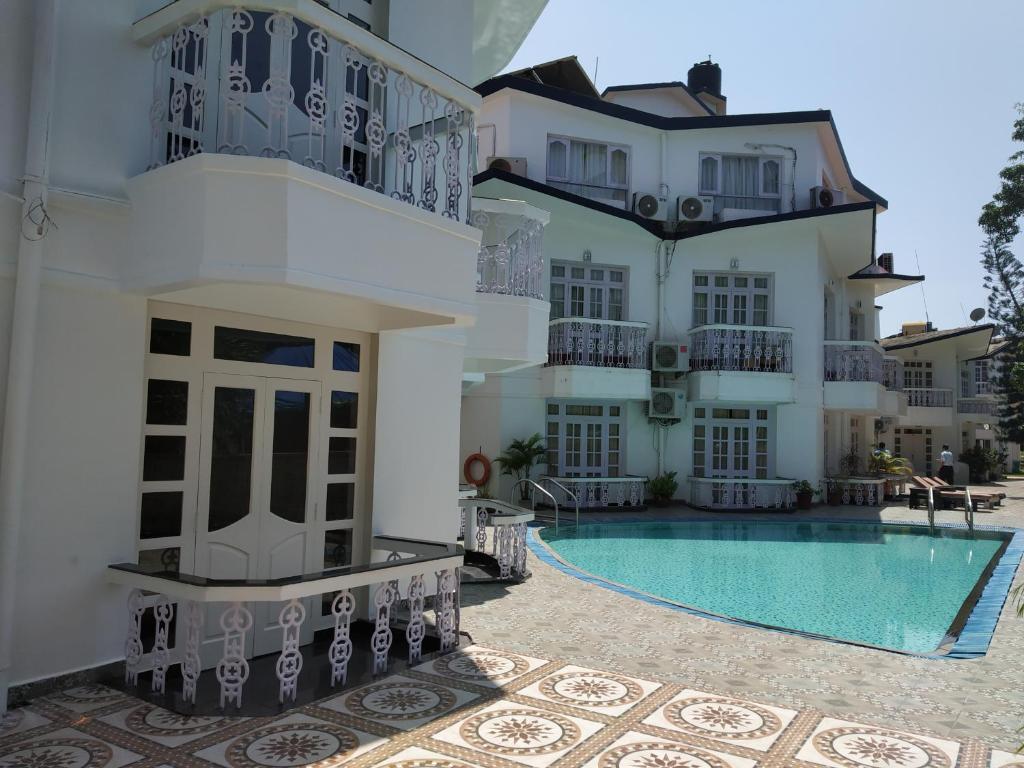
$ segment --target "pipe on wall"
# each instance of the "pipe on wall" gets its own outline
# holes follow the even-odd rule
[[[0,715],[6,712],[12,662],[15,620],[16,582],[20,531],[24,510],[24,488],[42,261],[47,225],[38,226],[40,212],[45,215],[48,196],[49,144],[54,85],[55,35],[58,0],[37,0],[35,4],[33,53],[22,212],[22,227],[18,250],[7,375],[2,444],[0,448]]]

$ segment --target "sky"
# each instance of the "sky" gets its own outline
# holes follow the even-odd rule
[[[859,0],[849,3],[796,0],[719,0],[704,3],[667,0],[551,0],[507,71],[574,54],[593,78],[596,63],[598,90],[617,84],[683,80],[691,64],[709,57],[720,64],[730,114],[830,108],[855,176],[889,201],[889,210],[878,217],[877,252],[893,251],[896,272],[926,275],[926,281],[881,297],[883,335],[895,334],[903,321],[930,319],[938,329],[968,325],[971,309],[987,306],[980,257],[982,234],[976,222],[981,208],[999,187],[998,174],[1016,148],[1010,138],[1016,103],[1024,101],[1024,0]],[[1015,253],[1024,260],[1024,236],[1015,243]]]

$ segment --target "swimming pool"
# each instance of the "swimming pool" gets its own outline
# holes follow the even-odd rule
[[[615,523],[541,530],[540,537],[562,561],[591,575],[705,613],[744,622],[911,653],[930,653],[950,642],[960,630],[1011,535],[1002,532],[976,531],[972,539],[965,530],[938,528],[933,536],[920,526],[823,522],[716,521]]]

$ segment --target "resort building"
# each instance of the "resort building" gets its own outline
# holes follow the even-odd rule
[[[643,503],[646,479],[673,470],[681,481],[676,497],[699,507],[723,508],[788,506],[794,479],[816,483],[841,469],[841,460],[853,453],[864,471],[879,419],[905,416],[908,404],[892,360],[878,343],[878,297],[924,279],[895,269],[891,254],[875,255],[875,219],[888,208],[886,200],[855,177],[830,112],[823,110],[758,114],[730,113],[718,65],[706,60],[691,67],[686,81],[614,86],[598,92],[573,56],[491,79],[476,88],[483,98],[474,196],[478,198],[517,198],[549,212],[541,285],[550,305],[547,363],[467,382],[462,413],[462,451],[496,457],[511,440],[540,433],[547,442],[546,472],[591,507]],[[509,480],[502,477],[490,492],[505,499]]]
[[[998,384],[1001,353],[1006,352],[1006,342],[991,337],[996,327],[988,323],[942,330],[934,329],[926,322],[903,323],[900,333],[880,340],[887,355],[896,359],[896,379],[907,399],[907,411],[896,419],[882,419],[879,435],[894,454],[906,458],[918,474],[935,475],[939,466],[939,455],[945,443],[958,457],[961,451],[977,446],[1006,453],[1005,468],[1009,472],[1020,465],[1019,444],[1002,442],[997,435],[1000,402]],[[961,464],[956,469],[957,482],[968,481],[967,466]]]
[[[413,659],[423,642],[423,601],[437,609],[441,648],[453,647],[458,627],[459,506],[454,466],[460,465],[459,413],[463,371],[492,373],[545,359],[547,304],[528,296],[479,294],[474,285],[482,232],[470,223],[481,96],[470,87],[505,67],[544,7],[544,0],[321,0],[76,2],[20,0],[0,4],[0,100],[0,388],[5,398],[0,486],[0,712],[22,685],[126,661],[130,679],[152,667],[154,690],[180,662],[185,700],[203,685],[220,686],[221,702],[241,703],[250,657],[279,653],[280,701],[294,699],[303,646],[320,630],[335,632],[330,666],[340,682],[352,651],[348,622],[374,617],[374,666],[386,662],[399,598],[409,604],[407,644]],[[546,215],[521,202],[482,203],[517,242],[529,234],[535,260]],[[493,329],[537,348],[508,347]]]

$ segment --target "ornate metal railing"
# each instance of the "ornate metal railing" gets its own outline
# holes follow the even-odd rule
[[[872,506],[882,505],[884,501],[886,483],[890,482],[902,489],[905,484],[905,479],[890,477],[884,478],[860,478],[856,477],[844,478],[829,477],[822,480],[822,485],[826,499],[838,497],[839,502],[843,505]]]
[[[484,243],[481,247],[478,255],[476,288],[477,292],[522,296],[544,299],[543,222],[514,215],[475,209],[470,220],[472,224],[484,231]]]
[[[409,622],[406,631],[410,664],[420,661],[425,633],[426,579],[436,577],[436,592],[432,601],[442,651],[453,650],[458,646],[459,622],[459,568],[464,560],[461,546],[380,536],[373,539],[373,549],[391,553],[386,562],[338,568],[298,577],[251,581],[202,578],[168,571],[150,573],[136,565],[124,563],[108,566],[108,581],[132,587],[128,602],[125,676],[128,683],[137,684],[139,672],[152,668],[152,691],[164,693],[168,668],[179,662],[182,676],[182,699],[195,703],[197,685],[202,669],[200,650],[205,603],[222,603],[223,655],[215,668],[222,708],[231,703],[241,707],[243,688],[251,673],[245,651],[247,633],[253,629],[254,617],[247,604],[255,602],[284,603],[279,615],[283,647],[276,665],[280,703],[295,701],[303,660],[300,648],[301,627],[306,617],[305,598],[332,594],[331,611],[335,621],[334,640],[330,647],[331,685],[344,684],[353,650],[349,625],[357,606],[353,589],[375,585],[371,599],[375,625],[371,641],[375,673],[385,672],[393,639],[391,617],[401,598],[399,582],[408,579]],[[151,649],[143,648],[141,633],[142,615],[151,605],[155,621],[155,638]],[[170,633],[176,605],[185,647],[171,649]]]
[[[291,13],[232,7],[190,17],[153,43],[152,56],[154,69],[149,170],[204,152],[288,159],[448,218],[467,222],[475,152],[474,110],[479,102],[471,91],[437,70],[316,4],[298,2]],[[228,5],[212,0],[208,6]]]
[[[690,331],[690,369],[694,371],[738,371],[788,373],[793,372],[793,332],[791,328],[760,326],[740,326],[716,324],[697,327]]]
[[[521,578],[526,575],[527,553],[527,526],[534,518],[533,511],[492,499],[466,498],[459,501],[462,517],[462,527],[466,551],[487,552],[488,526],[494,530],[491,536],[491,553],[498,562],[500,579]]]
[[[548,365],[569,365],[644,369],[648,367],[647,323],[576,318],[562,318],[551,321],[549,325]]]
[[[621,477],[567,477],[561,476],[552,478],[576,497],[581,508],[589,508],[615,506],[642,506],[645,501],[645,489],[647,477],[628,475]],[[562,490],[553,484],[548,488],[560,505],[567,506],[574,504],[573,500]]]
[[[719,478],[690,477],[690,501],[693,506],[712,509],[751,509],[755,508],[774,509],[790,509],[795,501],[795,494],[792,487],[793,480],[776,479]]]
[[[957,409],[959,413],[984,415],[993,417],[999,415],[999,404],[996,399],[985,397],[972,397],[968,398],[962,397],[957,400]]]
[[[897,357],[885,356],[882,363],[883,386],[888,390],[899,391],[903,391],[904,371],[903,361]]]
[[[849,382],[870,382],[883,383],[883,355],[882,348],[874,342],[858,341],[824,341],[824,381]]]
[[[908,398],[908,406],[921,407],[952,407],[953,403],[953,394],[951,389],[921,388],[904,388]]]

